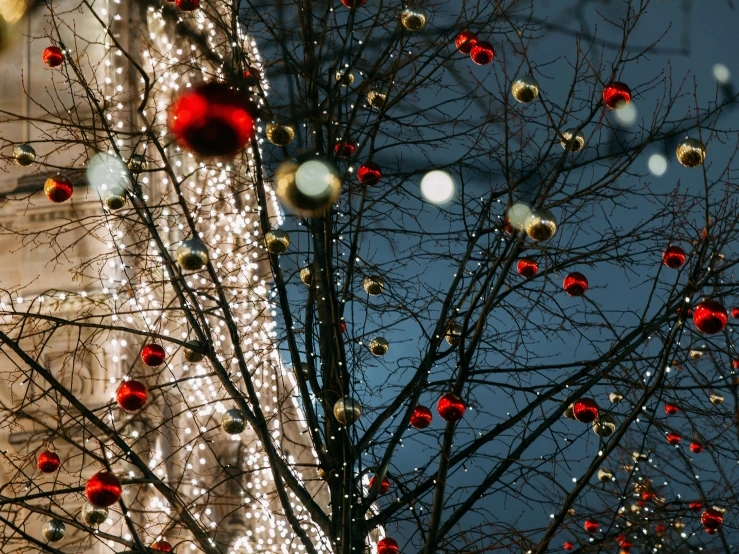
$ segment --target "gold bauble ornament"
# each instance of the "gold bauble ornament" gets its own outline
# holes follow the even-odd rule
[[[277,146],[286,146],[294,140],[295,136],[295,128],[291,125],[277,121],[272,121],[266,125],[266,134],[268,141]]]
[[[367,95],[367,99],[370,106],[376,109],[382,109],[385,105],[387,98],[387,94],[382,87],[373,87]]]
[[[388,352],[389,348],[389,343],[385,338],[381,337],[375,337],[370,343],[369,347],[372,354],[376,356],[382,356]]]
[[[686,527],[686,523],[682,521],[678,520],[677,522],[676,520],[673,524],[676,530],[681,531]]]
[[[188,271],[195,271],[199,270],[208,263],[209,257],[207,246],[198,238],[194,238],[182,242],[177,250],[177,261],[181,268]]]
[[[13,155],[16,164],[20,166],[27,167],[34,163],[36,158],[36,154],[35,150],[31,145],[27,144],[21,144],[14,146]]]
[[[634,451],[633,453],[632,451],[632,457],[635,462],[646,461],[648,460],[648,456],[645,454]]]
[[[420,30],[426,25],[427,19],[425,11],[419,7],[410,7],[405,9],[404,9],[401,15],[401,22],[404,28],[412,32]]]
[[[616,423],[614,418],[609,414],[603,414],[597,419],[593,422],[592,427],[594,433],[600,437],[609,437],[615,432],[616,428]]]
[[[525,75],[514,80],[511,86],[511,91],[514,98],[521,103],[527,103],[531,102],[537,98],[539,94],[539,84],[533,76],[529,75]]]
[[[612,404],[616,404],[623,400],[623,395],[622,395],[618,393],[612,392],[610,393],[609,394],[609,400]]]
[[[364,278],[363,286],[366,293],[372,296],[376,296],[381,294],[384,289],[384,281],[382,277],[378,276],[368,276]]]
[[[525,225],[525,229],[529,237],[536,242],[545,241],[553,237],[557,229],[557,224],[556,220],[550,211],[541,208],[531,212],[531,214],[527,219]]]
[[[630,507],[631,512],[637,514],[638,514],[641,512],[642,508],[637,504],[631,504]]]
[[[610,482],[613,478],[613,474],[611,470],[606,468],[603,468],[598,470],[598,474],[597,475],[600,482],[605,483]]]
[[[309,267],[305,267],[300,270],[300,278],[303,283],[308,286],[310,286],[311,282],[311,270]]]
[[[445,335],[445,339],[450,345],[454,347],[458,346],[460,342],[463,329],[461,325],[456,323],[451,323]]]
[[[42,529],[42,533],[44,537],[48,542],[52,543],[61,541],[66,535],[66,525],[62,521],[55,519],[51,519],[45,523]]]
[[[82,509],[81,514],[83,521],[90,526],[97,526],[103,523],[108,519],[109,511],[107,507],[97,507],[87,501]]]
[[[243,412],[237,408],[231,408],[222,415],[221,424],[222,430],[229,434],[234,435],[242,433],[246,428],[247,422]]]
[[[147,161],[144,155],[140,154],[133,154],[129,160],[127,164],[128,168],[133,174],[137,174],[142,172],[146,170],[148,166]]]
[[[693,360],[700,360],[704,356],[705,352],[705,345],[695,344],[689,351],[689,357]]]
[[[338,400],[334,405],[333,410],[334,416],[338,422],[344,425],[350,425],[357,421],[361,416],[361,406],[357,401],[349,397],[345,397]]]
[[[310,156],[299,161],[287,160],[281,164],[275,175],[276,192],[279,199],[293,211],[302,216],[308,217],[319,216],[328,211],[333,203],[338,199],[341,191],[341,180],[338,172],[331,162],[317,156]]]
[[[355,78],[354,73],[345,69],[340,69],[336,71],[335,80],[343,87],[351,86],[353,83]]]
[[[699,166],[704,162],[706,155],[706,149],[702,142],[697,139],[687,138],[679,143],[676,152],[677,159],[683,166],[691,168]]]
[[[570,404],[569,404],[563,414],[564,417],[571,420],[575,420],[574,411],[574,403]]]
[[[106,191],[103,198],[103,201],[106,207],[111,210],[116,210],[121,208],[125,205],[127,196],[125,190],[119,187],[115,187]]]
[[[267,248],[270,253],[278,255],[284,253],[288,248],[290,244],[290,241],[288,233],[280,229],[272,229],[265,234],[265,241]]]
[[[717,393],[711,393],[709,397],[710,402],[714,405],[719,405],[723,403],[725,398],[721,395]]]
[[[191,347],[185,347],[183,350],[183,356],[186,361],[190,363],[198,363],[204,359],[204,355],[200,351],[202,348],[200,342],[195,340],[191,340],[186,343]]]
[[[560,142],[563,148],[571,152],[576,152],[582,149],[585,144],[585,137],[582,131],[578,131],[575,129],[568,129],[562,132],[562,136]]]

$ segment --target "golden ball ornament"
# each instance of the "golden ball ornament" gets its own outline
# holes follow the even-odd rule
[[[562,147],[570,152],[577,152],[583,148],[585,144],[585,137],[582,131],[579,131],[575,129],[567,129],[561,133],[560,143]]]
[[[299,215],[307,217],[319,216],[328,211],[333,203],[338,199],[341,191],[341,179],[335,166],[327,160],[317,156],[312,156],[298,160],[287,160],[281,164],[275,175],[276,192],[278,197],[286,206]]]
[[[270,143],[280,147],[286,146],[294,140],[295,136],[295,128],[291,125],[278,121],[271,121],[266,126],[266,136]]]
[[[378,109],[382,109],[385,105],[387,98],[387,93],[380,87],[374,87],[367,93],[367,98],[369,105],[373,108]]]
[[[678,520],[677,522],[676,520],[673,524],[676,530],[681,531],[686,527],[686,523],[683,521]]]
[[[724,397],[721,395],[717,393],[711,393],[709,397],[710,402],[714,405],[721,405],[724,401]]]
[[[635,451],[633,452],[632,453],[632,458],[635,462],[646,461],[648,460],[648,456],[646,454]]]
[[[378,296],[383,292],[385,284],[383,278],[379,276],[367,276],[364,280],[363,285],[365,292],[371,296]]]
[[[383,356],[388,352],[389,348],[389,343],[385,338],[381,337],[375,337],[370,343],[369,347],[371,352],[374,356]]]
[[[594,433],[598,436],[604,438],[609,437],[616,431],[616,420],[609,414],[603,414],[593,422],[592,427]]]
[[[361,416],[361,407],[359,402],[350,397],[342,397],[334,404],[333,411],[334,416],[338,422],[344,425],[350,425],[356,422]]]
[[[689,351],[689,357],[693,360],[700,360],[704,355],[706,351],[705,349],[705,345],[699,344],[695,344],[697,345],[693,345]]]
[[[51,543],[58,542],[65,538],[66,534],[66,525],[62,521],[55,519],[51,519],[45,523],[42,529],[42,534],[47,541]]]
[[[85,523],[90,526],[97,526],[103,523],[107,520],[109,513],[108,507],[97,507],[87,501],[83,507],[81,513],[82,518]]]
[[[609,394],[609,400],[612,404],[616,404],[623,400],[623,395],[622,395],[618,393],[612,392],[610,393]]]
[[[540,91],[538,83],[534,77],[530,75],[525,75],[514,80],[511,86],[511,92],[515,100],[521,103],[530,103],[538,97]]]
[[[531,212],[525,223],[525,229],[529,237],[533,240],[537,242],[545,241],[551,239],[555,234],[557,230],[557,224],[556,220],[550,211],[545,209],[540,208]]]
[[[234,435],[242,433],[246,428],[247,423],[246,418],[241,410],[237,408],[228,409],[222,416],[221,423],[222,430],[229,434]]]
[[[125,205],[127,197],[126,192],[124,189],[118,187],[114,187],[104,192],[103,202],[108,209],[112,210],[116,210],[121,208]]]
[[[198,238],[193,238],[181,242],[177,250],[177,262],[183,270],[190,271],[195,271],[199,270],[207,264],[209,259],[209,254],[207,246]]]
[[[137,174],[147,170],[148,166],[147,160],[144,155],[140,154],[133,154],[128,161],[127,166],[130,171],[134,174]]]
[[[563,413],[563,416],[568,419],[572,420],[576,420],[574,413],[574,403],[570,403],[567,407]]]
[[[20,144],[14,146],[13,152],[13,156],[16,164],[20,166],[25,167],[29,166],[34,163],[36,158],[36,154],[35,150],[31,145],[27,144]]]
[[[306,286],[310,286],[312,276],[310,267],[303,267],[300,271],[299,275],[301,280]]]
[[[463,329],[461,325],[456,323],[451,323],[445,335],[445,339],[447,343],[454,347],[458,346],[461,341],[461,337]]]
[[[598,470],[597,476],[599,481],[603,483],[610,482],[613,478],[613,474],[611,470],[607,468],[602,468]]]
[[[280,229],[272,229],[265,234],[265,242],[269,252],[276,255],[282,254],[287,251],[290,244],[290,241],[288,233]]]
[[[335,80],[343,87],[347,87],[352,85],[355,79],[354,73],[345,69],[338,69],[335,74]]]
[[[202,346],[199,341],[193,340],[187,342],[188,347],[183,348],[183,356],[186,361],[190,363],[197,363],[203,360],[205,356],[202,352]]]
[[[427,23],[426,11],[419,7],[410,7],[405,9],[404,9],[401,15],[401,22],[404,28],[413,32],[421,30]]]
[[[704,162],[706,155],[706,150],[705,146],[699,139],[687,138],[678,144],[676,153],[677,158],[681,165],[691,168],[697,167]]]

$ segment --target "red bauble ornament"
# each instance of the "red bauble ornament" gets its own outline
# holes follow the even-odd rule
[[[73,189],[72,182],[66,177],[59,175],[54,175],[46,180],[44,187],[44,191],[48,199],[56,203],[62,203],[69,199],[73,193]]]
[[[664,524],[660,524],[655,527],[655,533],[659,536],[664,535],[664,534],[666,530],[666,526]]]
[[[144,364],[150,367],[156,367],[160,365],[164,362],[166,355],[164,348],[160,345],[151,343],[153,344],[148,344],[142,349],[141,358]]]
[[[171,107],[170,112],[169,124],[172,132],[183,147],[201,156],[207,157],[232,155],[241,150],[254,135],[254,123],[249,102],[243,94],[230,88],[224,83],[210,82],[195,86],[180,96]]]
[[[678,435],[674,433],[669,433],[666,435],[666,439],[669,445],[676,445],[680,443],[681,439],[682,438]]]
[[[627,539],[625,535],[619,535],[616,539],[617,544],[624,550],[628,550],[632,548],[633,544]]]
[[[340,142],[336,144],[334,149],[338,156],[343,159],[347,159],[351,157],[354,153],[356,149],[355,143],[351,141],[347,141],[343,142]]]
[[[485,65],[491,63],[494,58],[494,50],[492,44],[486,41],[477,41],[472,47],[470,51],[470,56],[473,62],[478,65]]]
[[[64,56],[62,51],[60,47],[54,46],[49,46],[44,50],[42,55],[44,64],[52,68],[58,67],[62,64],[64,60]]]
[[[691,511],[696,512],[700,511],[703,507],[703,503],[699,501],[692,501],[694,502],[690,502],[689,507]]]
[[[360,7],[364,5],[366,2],[366,0],[341,0],[343,5],[350,8]]]
[[[51,473],[56,472],[59,468],[61,464],[60,457],[55,453],[47,450],[38,455],[37,465],[38,469],[43,473]]]
[[[458,421],[463,417],[466,407],[462,398],[454,393],[450,392],[443,395],[438,402],[437,409],[440,416],[447,422],[454,422]]]
[[[430,424],[432,420],[432,414],[429,408],[419,405],[415,407],[410,419],[410,423],[414,428],[419,429],[423,429],[427,428]]]
[[[578,272],[573,272],[564,279],[563,285],[566,293],[571,296],[582,296],[588,290],[588,282],[586,277],[582,274]]]
[[[347,327],[346,322],[342,320],[340,324],[340,325],[342,332],[346,332],[347,331]]]
[[[385,537],[378,542],[377,547],[377,554],[398,554],[398,544],[393,538]]]
[[[587,519],[584,524],[584,528],[587,533],[593,534],[597,533],[599,529],[599,525],[597,521],[593,519]]]
[[[698,330],[706,334],[713,334],[722,331],[725,327],[728,321],[728,313],[722,304],[718,301],[709,299],[702,302],[695,308],[693,315],[693,321]]]
[[[642,500],[646,502],[653,501],[656,497],[656,493],[649,491],[644,491],[641,496]]]
[[[585,423],[591,423],[597,419],[599,415],[599,409],[597,404],[593,399],[587,398],[577,400],[573,404],[573,414],[576,420]]]
[[[122,383],[118,389],[116,395],[118,405],[125,411],[130,412],[135,412],[139,410],[146,404],[148,397],[148,391],[146,386],[141,382],[133,380],[129,380]]]
[[[732,362],[732,364],[735,369],[739,369],[739,359],[734,359]]]
[[[117,477],[112,473],[107,471],[101,471],[94,475],[86,484],[85,493],[89,502],[95,506],[101,508],[110,506],[119,500],[122,492],[121,484]]]
[[[259,71],[257,68],[249,66],[244,70],[243,75],[247,85],[254,85],[260,80],[261,76]]]
[[[678,413],[680,409],[676,406],[672,404],[666,403],[665,406],[665,413],[669,415],[674,415]]]
[[[732,308],[731,313],[732,318],[739,318],[739,308]]]
[[[382,495],[388,492],[390,487],[390,483],[388,479],[384,478],[381,483],[379,489],[379,495]],[[376,481],[376,477],[374,475],[369,482],[369,488],[371,489],[374,485]]]
[[[168,542],[163,540],[161,541],[156,541],[151,545],[151,549],[164,552],[172,552],[172,545]]]
[[[565,551],[569,551],[573,549],[574,549],[574,544],[568,541],[567,541],[563,544],[563,548]]]
[[[526,278],[530,278],[537,274],[538,270],[538,263],[534,260],[530,258],[522,258],[517,264],[517,270],[520,275]]]
[[[461,53],[466,54],[470,54],[472,49],[478,42],[477,35],[469,31],[462,31],[457,35],[455,43],[457,48]]]
[[[366,185],[374,185],[378,183],[381,177],[381,169],[379,165],[373,162],[366,162],[359,166],[357,173],[357,177],[361,184]]]
[[[199,7],[200,0],[176,0],[176,5],[180,10],[187,11],[192,11],[198,9]]]
[[[722,525],[723,519],[723,514],[717,510],[713,508],[708,508],[702,513],[701,517],[701,521],[707,532],[711,533],[715,533]]]
[[[611,109],[620,109],[628,105],[631,99],[631,93],[630,89],[625,83],[615,81],[606,87],[603,92],[603,100],[607,107]]]
[[[701,444],[696,442],[692,442],[690,446],[690,448],[691,452],[696,453],[700,453],[704,450]]]
[[[678,246],[672,245],[665,250],[663,254],[663,262],[666,267],[673,269],[677,269],[681,267],[684,263],[686,259],[686,255],[683,249]]]

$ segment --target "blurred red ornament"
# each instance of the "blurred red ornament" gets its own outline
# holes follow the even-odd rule
[[[364,5],[366,2],[366,0],[341,0],[343,5],[350,8],[360,7]]]
[[[172,546],[169,542],[162,540],[163,541],[158,541],[154,542],[151,546],[151,549],[164,552],[172,552]]]
[[[681,439],[682,438],[678,435],[674,433],[669,433],[666,435],[666,439],[669,445],[676,445],[680,443]]]
[[[643,501],[648,502],[653,501],[656,497],[656,493],[652,491],[644,491],[641,497]]]
[[[576,420],[583,423],[591,423],[597,419],[599,415],[599,409],[597,404],[593,399],[587,398],[577,400],[573,404],[573,414]]]
[[[257,83],[260,79],[260,73],[258,69],[254,67],[250,66],[244,70],[243,75],[247,85],[253,85]]]
[[[456,46],[459,51],[464,54],[470,54],[471,50],[478,43],[477,35],[469,31],[466,30],[459,33],[456,38]]]
[[[473,62],[478,65],[486,65],[492,62],[494,58],[494,50],[492,44],[486,41],[477,41],[472,47],[470,51],[470,56]]]
[[[672,404],[666,403],[664,408],[667,415],[674,415],[678,413],[680,409],[676,406]]]
[[[390,483],[388,479],[384,478],[381,483],[379,489],[379,495],[382,495],[388,492],[390,487]],[[376,477],[374,475],[369,482],[369,488],[371,489],[374,485],[376,481]]]
[[[46,180],[44,187],[44,192],[48,199],[55,203],[62,203],[69,199],[73,193],[73,189],[72,182],[66,177],[59,175],[54,175]]]
[[[56,472],[59,468],[61,464],[60,457],[55,453],[47,450],[38,455],[37,465],[38,469],[43,473],[51,473]]]
[[[701,444],[696,442],[692,442],[690,446],[690,448],[691,452],[696,453],[700,453],[704,450]]]
[[[597,533],[599,529],[599,525],[597,521],[593,519],[587,519],[584,524],[584,528],[587,533],[593,534]]]
[[[44,64],[52,68],[58,67],[62,64],[64,60],[64,56],[62,51],[60,47],[54,46],[50,46],[44,49],[42,57]]]
[[[359,166],[357,173],[357,177],[361,184],[366,185],[374,185],[378,183],[381,177],[381,169],[379,165],[373,162],[366,162]]]
[[[101,471],[89,479],[86,485],[85,492],[88,501],[95,506],[101,508],[110,506],[119,500],[122,492],[121,484],[117,477],[112,473],[107,471]]]
[[[530,278],[537,274],[538,270],[538,263],[534,260],[530,258],[524,258],[518,261],[517,270],[520,275],[526,278]]]
[[[575,548],[572,542],[567,541],[563,544],[563,548],[565,551],[569,551]]]
[[[430,424],[432,420],[432,414],[429,408],[419,405],[415,407],[410,419],[410,423],[414,428],[419,429],[423,429],[427,428]]]
[[[690,502],[689,507],[691,511],[696,512],[700,511],[703,507],[703,503],[699,501],[692,501],[694,502]]]
[[[633,544],[627,539],[625,535],[619,535],[616,539],[617,544],[624,550],[628,550],[633,547]]]
[[[347,327],[346,322],[342,320],[340,324],[340,325],[342,332],[346,332],[347,331]]]
[[[199,7],[200,0],[176,0],[176,6],[180,9],[184,11],[192,11],[198,9]]]
[[[666,267],[673,269],[677,269],[681,267],[684,263],[686,259],[686,255],[683,249],[678,246],[672,245],[665,250],[663,254],[663,262]]]
[[[146,404],[148,397],[148,391],[146,386],[141,382],[133,380],[129,380],[123,382],[118,389],[116,395],[118,405],[124,410],[128,412],[135,412],[139,410]]]
[[[183,147],[201,156],[207,157],[232,155],[241,150],[254,135],[254,121],[250,111],[250,104],[244,95],[222,83],[210,82],[195,86],[184,93],[172,104],[170,111],[169,124],[172,132]]]
[[[398,546],[397,542],[393,538],[385,537],[378,542],[377,547],[377,554],[398,554]]]
[[[565,292],[569,295],[575,297],[584,295],[588,288],[588,282],[586,277],[582,274],[578,272],[573,272],[565,278],[563,284]]]
[[[660,536],[664,534],[666,530],[666,526],[664,524],[660,524],[655,527],[655,533]]]
[[[443,395],[438,402],[437,409],[440,416],[447,422],[454,422],[458,421],[463,417],[466,407],[462,398],[454,393],[450,392]]]
[[[611,109],[620,109],[628,105],[631,99],[631,93],[630,89],[625,83],[615,81],[606,87],[603,92],[603,100],[607,107]]]
[[[739,308],[732,308],[731,313],[732,318],[739,318]]]
[[[718,301],[709,299],[702,302],[695,308],[693,316],[693,321],[698,330],[706,334],[713,334],[722,331],[725,327],[728,321],[728,315],[726,310],[722,304]]]
[[[351,157],[354,153],[356,149],[356,145],[351,141],[344,141],[336,144],[334,149],[338,156],[343,159],[347,159]]]
[[[708,508],[702,513],[701,517],[701,521],[707,532],[711,533],[715,533],[722,525],[723,517],[722,513],[717,510],[713,508]]]
[[[166,355],[164,348],[160,345],[151,343],[144,346],[141,353],[141,358],[144,364],[150,367],[156,367],[160,365],[164,362]]]
[[[739,359],[734,359],[732,362],[732,364],[735,369],[739,369]]]

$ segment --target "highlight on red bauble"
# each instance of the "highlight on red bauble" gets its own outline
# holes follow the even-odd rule
[[[679,408],[675,405],[668,403],[666,403],[664,408],[667,415],[674,415],[678,413],[679,412]]]
[[[144,346],[141,353],[141,358],[144,364],[150,367],[156,367],[160,365],[164,362],[166,355],[164,348],[158,344],[152,343]]]
[[[378,542],[377,547],[377,554],[398,554],[398,544],[393,538],[385,537]]]
[[[342,159],[347,159],[351,157],[354,153],[356,149],[356,144],[352,141],[344,141],[336,144],[334,148],[335,153]]]
[[[176,5],[180,10],[185,11],[193,11],[199,8],[200,0],[176,0]]]
[[[117,402],[120,408],[127,412],[136,412],[144,407],[148,399],[148,390],[146,386],[139,381],[133,380],[129,380],[123,382],[119,387],[116,394]]]
[[[410,423],[414,428],[419,429],[425,429],[431,424],[432,420],[432,414],[429,408],[419,405],[415,407],[410,419]]]
[[[677,434],[673,433],[669,433],[666,435],[666,439],[669,445],[677,445],[681,442],[681,437]]]
[[[522,258],[517,264],[517,270],[520,275],[526,278],[530,278],[536,275],[538,271],[538,263],[534,260],[530,258]]]
[[[564,279],[563,286],[566,293],[571,296],[576,297],[584,295],[588,288],[588,282],[586,277],[581,273],[577,272],[573,272]]]
[[[478,65],[486,65],[492,62],[494,58],[494,50],[492,44],[486,41],[477,41],[472,47],[470,51],[470,56],[473,62]]]
[[[202,157],[230,156],[240,151],[254,136],[254,120],[251,114],[252,106],[244,95],[223,83],[209,82],[197,85],[186,91],[172,104],[169,114],[169,123],[170,129],[182,147]]]
[[[67,201],[73,195],[73,186],[70,179],[61,175],[54,175],[46,180],[44,187],[45,194],[49,200],[55,203],[61,203]]]
[[[61,464],[60,456],[54,452],[47,450],[38,455],[37,465],[38,469],[43,473],[47,474],[56,472],[59,468]]]
[[[701,517],[701,521],[706,531],[710,534],[717,532],[721,528],[723,520],[723,514],[719,511],[713,508],[708,508],[702,513]]]
[[[357,177],[361,184],[369,186],[377,184],[380,180],[382,174],[380,166],[373,162],[365,162],[360,165],[357,171]]]
[[[478,42],[477,35],[470,31],[466,30],[461,32],[457,35],[455,43],[458,50],[459,51],[464,54],[470,54],[472,49]]]
[[[437,403],[437,409],[440,416],[447,422],[455,422],[460,420],[464,415],[466,408],[464,401],[460,396],[452,392],[450,392],[443,395]]]
[[[700,453],[704,450],[701,444],[697,442],[692,442],[690,446],[690,448],[691,452],[696,453]]]
[[[584,423],[591,423],[597,419],[599,415],[599,408],[597,404],[593,399],[587,398],[577,400],[573,404],[573,415],[577,421]]]
[[[603,100],[606,106],[611,109],[620,109],[628,105],[631,100],[631,92],[629,87],[625,84],[621,82],[615,81],[606,87],[603,92]]]
[[[728,322],[728,313],[722,304],[718,301],[710,299],[702,301],[695,309],[693,315],[693,321],[697,329],[705,334],[713,334],[722,331],[726,326]]]
[[[594,519],[587,519],[584,524],[584,528],[586,532],[590,534],[594,534],[598,532],[599,528],[599,526],[598,522]]]
[[[64,60],[64,56],[62,51],[60,47],[54,46],[50,46],[45,48],[42,55],[43,61],[46,66],[53,68],[60,66]]]
[[[113,473],[106,471],[101,471],[89,479],[86,485],[85,492],[88,501],[95,506],[100,508],[109,507],[121,498],[122,488],[119,480]]]
[[[689,503],[689,508],[691,511],[696,512],[700,511],[703,507],[703,503],[699,501],[694,501]]]
[[[172,552],[173,549],[171,544],[168,541],[163,540],[154,542],[151,546],[151,549],[163,552]]]
[[[380,484],[378,494],[382,495],[388,492],[390,488],[390,483],[388,479],[384,478]],[[374,486],[376,481],[376,477],[374,475],[369,482],[369,486],[370,490]]]
[[[675,245],[671,245],[664,251],[663,256],[663,262],[666,267],[673,269],[677,269],[681,267],[684,263],[686,259],[686,254],[683,249]]]

